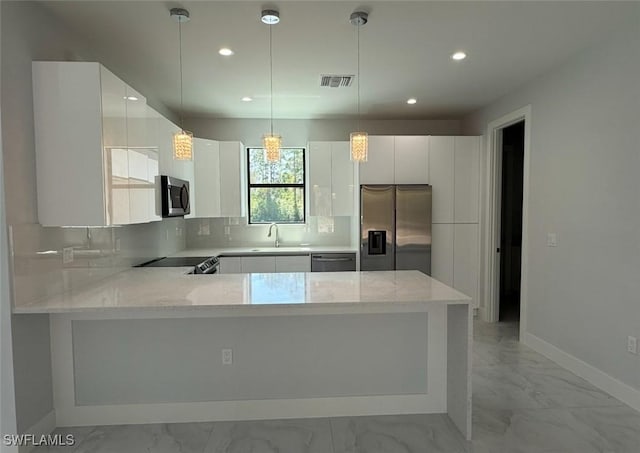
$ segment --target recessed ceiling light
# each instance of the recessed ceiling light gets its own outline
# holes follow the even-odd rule
[[[250,98],[252,97],[246,96],[242,98],[242,101],[245,102],[250,102],[254,99]]]
[[[124,96],[125,101],[126,100],[133,101],[137,101],[138,99],[137,97],[133,96]]]
[[[417,100],[415,98],[411,98],[407,100],[407,104],[408,104],[412,105],[417,103]]]
[[[467,55],[466,54],[466,53],[459,51],[461,52],[457,52],[452,55],[451,58],[458,61],[465,59]]]
[[[230,56],[234,55],[234,51],[228,48],[222,48],[219,50],[219,54],[223,56]]]

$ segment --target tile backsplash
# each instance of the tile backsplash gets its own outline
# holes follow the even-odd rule
[[[274,244],[275,237],[267,238],[268,225],[255,224],[249,225],[246,218],[207,218],[203,219],[186,219],[186,242],[187,248],[243,247],[247,246],[268,247]],[[309,217],[306,224],[278,224],[280,246],[320,245],[335,246],[349,245],[351,241],[351,225],[352,217]]]
[[[27,224],[11,225],[10,232],[14,300],[16,305],[27,304],[36,300],[76,290],[138,264],[160,256],[167,256],[185,248],[186,240],[185,221],[179,217],[151,223],[105,228],[79,228],[43,227],[38,224]],[[63,252],[65,248],[73,248],[73,262],[63,262]]]

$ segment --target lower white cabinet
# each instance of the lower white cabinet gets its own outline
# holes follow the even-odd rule
[[[241,259],[242,273],[272,273],[276,271],[275,256],[242,256]]]
[[[241,257],[219,257],[220,264],[219,269],[219,273],[223,274],[227,274],[242,273]]]
[[[275,262],[276,268],[276,272],[311,272],[311,266],[310,255],[299,255],[297,256],[277,256]]]
[[[479,304],[479,249],[478,224],[432,224],[432,251],[431,276],[465,294],[472,298],[475,306]]]
[[[478,306],[479,300],[478,288],[479,286],[479,253],[478,224],[454,224],[454,238],[453,261],[454,265],[453,282],[452,286],[456,289],[472,298],[475,306]]]
[[[431,276],[449,286],[453,286],[454,260],[454,224],[432,224],[432,244],[431,267]]]
[[[286,272],[310,272],[311,265],[310,259],[310,255],[284,255],[280,256],[254,256],[220,257],[220,274],[243,273],[263,273]]]

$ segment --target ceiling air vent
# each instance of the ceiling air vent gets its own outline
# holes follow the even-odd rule
[[[337,88],[342,87],[350,87],[355,77],[354,75],[321,75],[321,81],[320,86],[323,87]]]

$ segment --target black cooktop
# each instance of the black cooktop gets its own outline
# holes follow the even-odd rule
[[[165,258],[160,258],[141,264],[135,267],[186,267],[195,266],[210,258],[211,257],[163,257]]]

